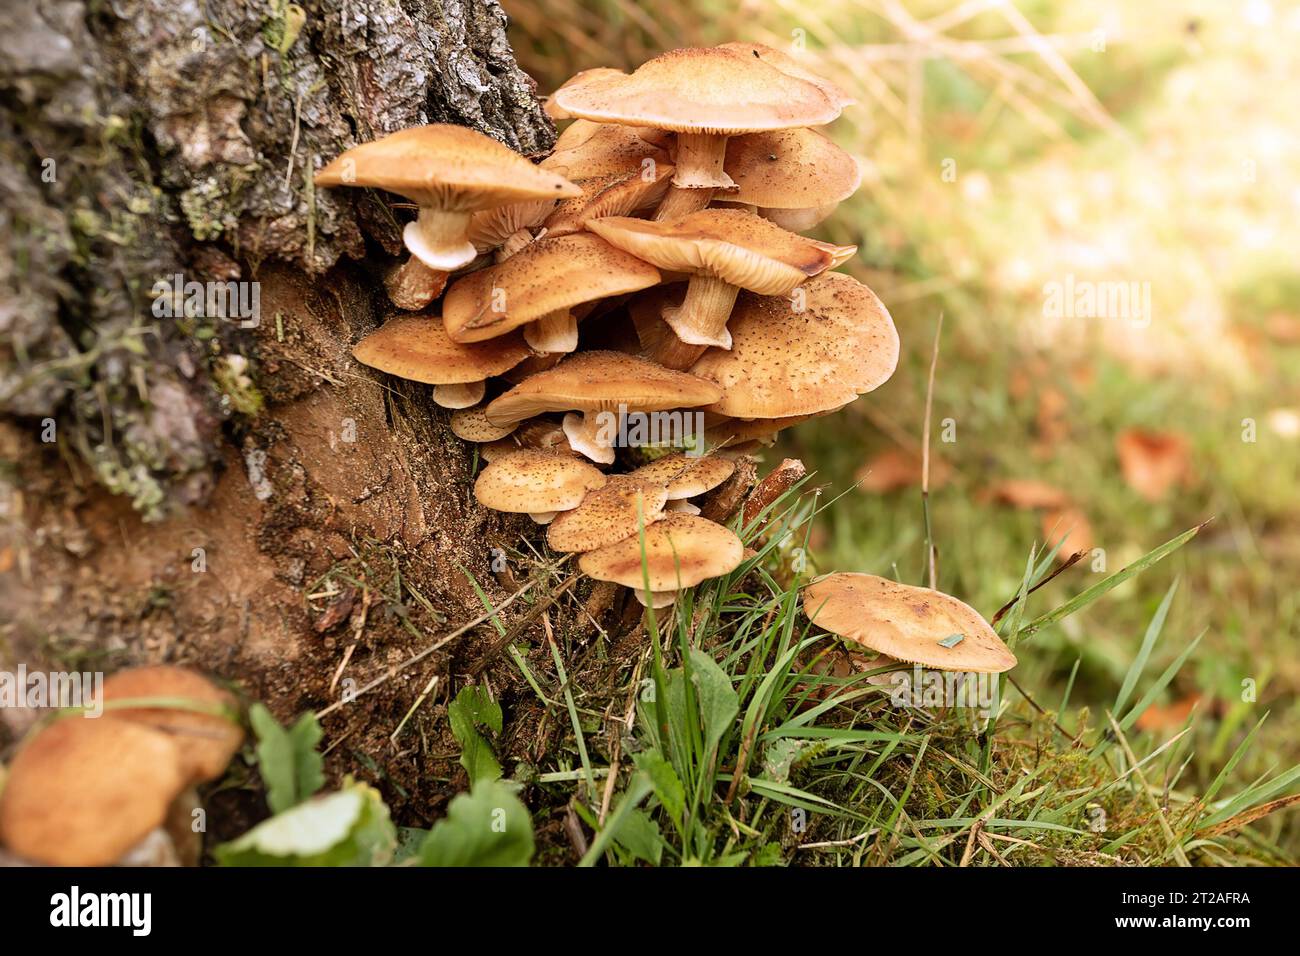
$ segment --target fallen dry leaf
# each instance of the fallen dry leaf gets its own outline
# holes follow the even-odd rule
[[[1065,508],[1069,503],[1069,496],[1062,490],[1045,482],[1032,479],[1008,479],[989,487],[982,495],[984,499],[1024,510],[1049,509]]]
[[[1069,436],[1070,427],[1066,415],[1069,405],[1067,396],[1058,389],[1050,385],[1045,387],[1039,392],[1036,419],[1037,434],[1040,442],[1049,447],[1054,446]]]
[[[1126,483],[1145,499],[1154,502],[1164,499],[1176,484],[1188,484],[1191,474],[1190,448],[1186,438],[1175,433],[1164,433],[1132,428],[1120,433],[1115,442],[1122,472]]]
[[[1193,693],[1166,706],[1151,705],[1139,715],[1136,721],[1137,729],[1148,732],[1166,732],[1180,729],[1202,699],[1200,693]]]
[[[864,491],[883,494],[910,487],[920,487],[922,479],[922,462],[920,456],[894,447],[878,453],[859,468],[855,475],[858,487]],[[950,476],[951,470],[947,463],[940,460],[932,454],[930,462],[930,489],[934,490],[946,484]]]
[[[1076,507],[1068,506],[1046,510],[1042,518],[1042,531],[1048,550],[1054,549],[1062,540],[1066,541],[1057,554],[1057,560],[1062,561],[1066,560],[1074,553],[1080,551],[1088,552],[1093,549],[1095,541],[1091,526],[1083,512]]]

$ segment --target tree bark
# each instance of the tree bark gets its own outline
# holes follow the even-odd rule
[[[528,568],[502,560],[522,525],[477,508],[470,493],[472,460],[422,386],[380,377],[352,361],[350,347],[390,312],[380,277],[401,250],[400,227],[409,213],[371,190],[315,191],[313,171],[351,145],[418,123],[450,122],[471,126],[529,155],[547,152],[555,136],[505,38],[505,17],[495,0],[132,0],[26,0],[11,7],[0,41],[0,228],[8,238],[0,269],[0,523],[0,600],[6,608],[0,662],[96,670],[156,659],[192,664],[229,679],[283,717],[326,705],[432,643],[443,631],[483,610],[469,577],[498,601]],[[390,802],[427,818],[457,772],[441,703],[484,643],[472,633],[327,717],[332,773],[359,772],[381,784]],[[229,315],[159,316],[157,283],[257,282],[261,321],[241,323]],[[435,675],[438,688],[395,738],[389,739]],[[486,671],[506,696],[517,674]]]

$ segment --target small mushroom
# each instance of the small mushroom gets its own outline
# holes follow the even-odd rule
[[[821,412],[770,419],[758,418],[745,420],[712,415],[707,420],[704,436],[706,448],[719,450],[734,449],[754,442],[771,446],[779,432],[809,420],[833,413],[843,406],[837,406]]]
[[[661,280],[655,267],[589,233],[561,237],[540,239],[498,265],[469,274],[452,285],[443,303],[443,316],[449,336],[457,342],[472,343],[499,337],[523,324],[525,340],[539,353],[573,352],[577,345],[577,320],[571,310],[588,302],[653,286]]]
[[[656,205],[664,195],[674,168],[671,164],[656,164],[647,170],[580,180],[576,184],[584,191],[582,196],[560,202],[542,223],[549,237],[563,236],[584,230],[590,220],[606,217],[627,215]]]
[[[1014,667],[1018,660],[990,625],[973,608],[955,598],[935,590],[902,584],[869,574],[842,572],[820,576],[803,590],[802,597],[804,612],[816,626],[895,659],[942,670],[978,673],[1001,673]]]
[[[432,124],[407,129],[349,149],[324,167],[315,177],[316,186],[355,186],[380,188],[406,197],[418,205],[417,220],[406,225],[403,235],[406,248],[432,270],[451,271],[472,262],[477,252],[466,234],[472,213],[514,202],[566,198],[580,194],[578,189],[560,175],[538,167],[499,142],[473,130],[449,124]]]
[[[397,307],[407,311],[422,311],[442,293],[446,286],[449,276],[448,272],[432,270],[417,258],[411,255],[407,260],[388,269],[384,276],[384,284],[390,300]]]
[[[860,168],[852,157],[819,133],[808,129],[793,129],[750,134],[731,138],[727,145],[725,169],[737,184],[737,191],[726,197],[728,201],[756,207],[762,215],[783,228],[796,232],[812,228],[833,212],[839,203],[857,191],[861,180]]]
[[[617,583],[639,591],[644,589],[646,578],[651,592],[666,592],[694,586],[705,580],[729,573],[742,562],[744,549],[741,540],[728,528],[697,516],[682,514],[670,514],[644,530],[644,570],[642,536],[639,532],[618,542],[583,554],[579,560],[580,570],[595,579]]]
[[[786,296],[809,278],[845,262],[857,248],[838,246],[790,233],[753,214],[737,210],[708,209],[666,223],[619,217],[590,221],[589,228],[614,245],[669,271],[691,275],[681,307],[664,309],[663,316],[681,342],[691,346],[732,347],[727,323],[741,288],[769,296]],[[649,358],[675,365],[696,356],[695,350],[682,350],[685,354],[666,348]]]
[[[485,395],[485,378],[502,373],[525,359],[530,353],[518,335],[502,336],[487,342],[468,344],[457,343],[448,336],[440,319],[429,314],[399,315],[389,319],[381,328],[363,338],[353,349],[353,356],[363,364],[402,378],[434,385],[433,399],[439,406],[453,409],[466,408],[479,403]]]
[[[606,485],[606,476],[590,464],[566,455],[530,450],[520,450],[490,462],[475,481],[474,494],[479,503],[490,509],[511,513],[527,513],[539,524],[549,523],[558,513],[579,507],[587,493]]]
[[[669,370],[646,360],[616,352],[592,351],[572,355],[551,369],[533,375],[489,404],[485,412],[490,422],[503,425],[547,412],[572,410],[582,414],[565,415],[564,430],[572,448],[594,461],[609,464],[615,460],[614,443],[618,437],[619,411],[653,412],[694,407],[718,401],[722,392],[711,383],[682,372]]]
[[[691,368],[692,373],[716,383],[724,393],[723,399],[707,407],[707,411],[739,419],[775,419],[812,414],[838,408],[886,382],[898,364],[899,338],[888,312],[870,289],[842,273],[826,273],[801,286],[802,309],[784,297],[741,296],[730,324],[734,347],[729,351],[710,349]]]
[[[519,427],[515,424],[501,426],[494,425],[486,419],[484,406],[478,405],[453,411],[450,417],[450,426],[453,433],[462,440],[478,443],[490,443],[506,438]]]
[[[196,784],[220,778],[243,742],[244,734],[238,720],[237,704],[233,695],[219,688],[204,676],[183,667],[161,665],[133,668],[117,672],[106,679],[103,686],[103,700],[112,718],[147,726],[171,737],[176,746],[188,784]],[[192,706],[120,707],[118,703],[152,698]]]
[[[766,130],[825,125],[837,118],[842,108],[817,86],[782,71],[757,56],[723,48],[689,48],[670,51],[646,62],[630,75],[606,70],[573,80],[554,94],[552,102],[567,115],[601,122],[676,131],[676,172],[661,216],[671,219],[705,207],[717,189],[728,190],[735,186],[723,167],[727,136]]]
[[[107,716],[92,719],[67,715],[44,728],[23,745],[12,762],[4,790],[0,795],[0,839],[11,851],[28,860],[55,866],[106,866],[118,862],[165,821],[171,803],[186,787],[187,774],[174,738],[144,725]]]
[[[561,552],[591,551],[637,534],[642,524],[649,526],[662,518],[668,490],[662,485],[627,475],[610,476],[604,486],[589,493],[579,506],[558,516],[548,527],[547,540],[553,550]]]
[[[576,182],[610,176],[620,176],[661,166],[672,166],[668,148],[672,142],[672,135],[658,130],[576,120],[557,139],[553,153],[541,162],[542,167]]]
[[[640,467],[629,473],[632,478],[665,484],[667,500],[675,502],[693,497],[709,491],[726,481],[735,470],[735,462],[715,455],[694,456],[682,453],[668,455]]]

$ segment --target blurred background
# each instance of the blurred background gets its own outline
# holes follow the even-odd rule
[[[827,132],[861,162],[864,188],[812,234],[861,247],[846,268],[873,287],[891,310],[903,341],[904,359],[891,382],[834,417],[794,429],[767,457],[802,456],[836,503],[820,518],[814,539],[817,568],[868,571],[922,584],[924,534],[918,480],[927,373],[937,320],[945,316],[933,407],[931,513],[939,556],[939,585],[990,615],[1014,594],[1032,548],[1070,533],[1062,551],[1088,554],[1036,596],[1033,610],[1047,609],[1189,527],[1215,518],[1194,543],[1024,648],[1016,678],[1046,708],[1055,710],[1073,677],[1069,708],[1110,703],[1162,597],[1177,580],[1178,590],[1148,672],[1158,672],[1203,631],[1200,649],[1139,725],[1158,742],[1194,722],[1188,742],[1164,762],[1168,778],[1180,772],[1178,755],[1195,748],[1180,785],[1201,789],[1264,712],[1272,716],[1234,776],[1243,781],[1300,761],[1300,633],[1300,132],[1295,50],[1300,43],[1300,7],[1283,2],[1111,2],[791,0],[727,3],[704,0],[504,0],[517,57],[547,94],[578,70],[605,65],[629,70],[665,49],[748,39],[791,53],[853,94],[857,102]],[[1294,845],[1300,827],[1285,813],[1270,822],[1274,835]]]

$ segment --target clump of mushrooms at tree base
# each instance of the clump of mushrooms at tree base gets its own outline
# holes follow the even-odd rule
[[[859,188],[859,164],[815,128],[834,122],[850,99],[799,60],[759,44],[736,44],[666,52],[630,73],[605,68],[580,72],[548,98],[547,113],[567,122],[551,154],[536,164],[476,131],[437,124],[409,129],[349,149],[317,173],[316,185],[370,187],[397,193],[419,208],[403,234],[409,258],[393,266],[384,281],[396,313],[354,347],[355,358],[378,371],[431,385],[457,436],[477,444],[483,462],[473,493],[486,508],[532,516],[555,552],[578,553],[578,567],[593,579],[630,587],[644,605],[671,606],[679,590],[734,571],[746,550],[732,529],[702,516],[694,499],[728,481],[739,458],[789,426],[837,411],[890,379],[899,359],[899,337],[887,309],[869,288],[838,269],[858,251],[803,236]],[[1014,666],[1015,657],[979,613],[947,595],[862,574],[820,577],[804,590],[804,610],[820,626],[893,662],[964,671],[999,672]],[[671,442],[632,439],[631,420],[669,423]]]

